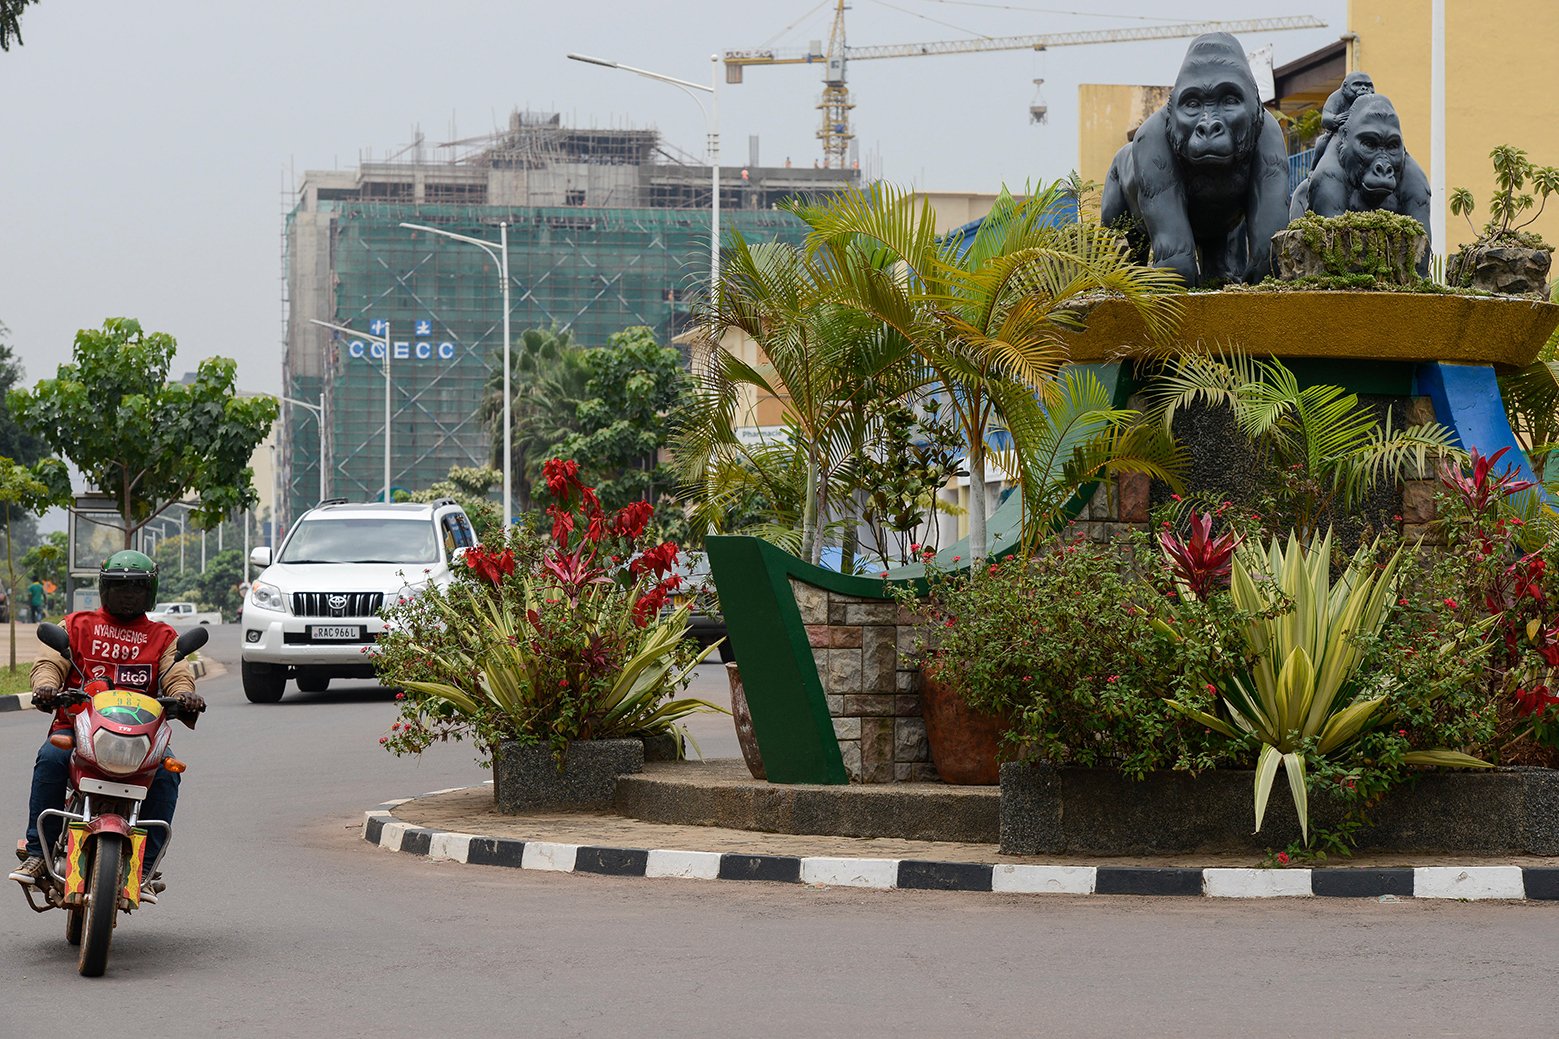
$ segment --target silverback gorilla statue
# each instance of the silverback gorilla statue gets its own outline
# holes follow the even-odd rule
[[[1243,48],[1230,33],[1209,33],[1196,38],[1188,49],[1166,106],[1151,114],[1113,160],[1105,182],[1101,218],[1109,225],[1128,213],[1140,220],[1150,241],[1153,263],[1176,270],[1189,287],[1211,280],[1256,282],[1270,273],[1270,238],[1288,223],[1286,146],[1277,121],[1263,109]]]
[[[1381,94],[1367,94],[1356,99],[1337,137],[1309,175],[1295,190],[1291,206],[1291,216],[1296,219],[1310,211],[1324,217],[1338,216],[1346,212],[1384,210],[1410,217],[1422,225],[1427,236],[1430,232],[1430,188],[1423,170],[1405,151],[1399,120],[1391,101]],[[1418,273],[1427,274],[1429,253],[1427,249]]]
[[[1318,136],[1314,144],[1313,162],[1319,162],[1331,141],[1347,120],[1353,104],[1361,96],[1375,93],[1372,77],[1362,72],[1354,72],[1347,75],[1340,87],[1329,96],[1323,107],[1321,119],[1322,132]]]

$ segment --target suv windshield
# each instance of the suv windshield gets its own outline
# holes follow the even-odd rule
[[[283,549],[277,562],[296,564],[321,563],[433,563],[440,558],[434,526],[426,519],[337,518],[304,520],[296,528]]]

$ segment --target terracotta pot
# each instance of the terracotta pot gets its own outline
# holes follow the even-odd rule
[[[975,711],[951,685],[939,680],[933,670],[922,671],[920,690],[922,714],[931,755],[940,777],[947,783],[971,785],[996,785],[999,781],[998,752],[1002,735],[1008,727],[1008,719]]]
[[[753,778],[766,781],[766,773],[758,743],[753,729],[751,717],[737,663],[728,661],[725,665],[730,686],[732,715],[739,744],[746,764]]]

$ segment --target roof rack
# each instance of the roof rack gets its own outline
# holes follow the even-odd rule
[[[433,502],[434,507],[441,507],[449,505],[457,505],[459,504],[457,500],[451,497],[446,497]]]
[[[348,504],[348,499],[344,497],[337,497],[320,500],[315,507],[323,507],[333,505]]]

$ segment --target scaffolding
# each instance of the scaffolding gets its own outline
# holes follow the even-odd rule
[[[669,209],[496,209],[492,207],[408,206],[363,202],[324,204],[333,217],[330,245],[332,305],[326,321],[373,333],[387,325],[391,344],[391,390],[394,439],[392,488],[421,489],[444,477],[451,465],[490,465],[492,439],[479,414],[490,374],[501,371],[502,292],[495,266],[482,251],[399,227],[404,220],[496,242],[498,221],[509,220],[511,319],[515,332],[534,327],[559,329],[586,347],[603,345],[611,334],[633,325],[649,326],[664,344],[691,325],[693,300],[702,294],[707,280],[708,213]],[[372,500],[381,489],[384,378],[374,343],[296,328],[291,334],[315,341],[322,365],[289,364],[286,394],[305,401],[325,396],[329,494],[354,500]],[[290,517],[312,502],[319,486],[319,426],[310,413],[288,409],[286,486]],[[725,227],[751,240],[802,241],[801,221],[781,211],[727,213]],[[296,348],[288,357],[301,362],[304,351]]]
[[[557,114],[515,111],[499,132],[435,146],[441,160],[427,161],[423,139],[381,161],[361,163],[356,171],[307,172],[285,222],[286,396],[305,401],[324,399],[324,421],[299,407],[284,409],[283,523],[313,503],[318,494],[320,457],[331,459],[324,483],[330,496],[367,501],[381,496],[385,380],[377,346],[367,339],[336,335],[311,324],[313,318],[375,334],[389,327],[393,445],[391,489],[417,490],[445,477],[451,465],[488,465],[492,460],[491,437],[480,416],[489,376],[501,370],[502,290],[494,263],[481,249],[403,228],[401,222],[433,226],[497,244],[499,222],[508,221],[512,329],[555,328],[585,346],[598,346],[622,328],[644,324],[665,344],[690,326],[694,300],[706,292],[712,171],[645,128],[569,128]],[[823,195],[860,179],[855,171],[758,167],[755,141],[750,165],[722,172],[722,230],[755,241],[802,241],[803,224],[775,204],[797,195]]]

